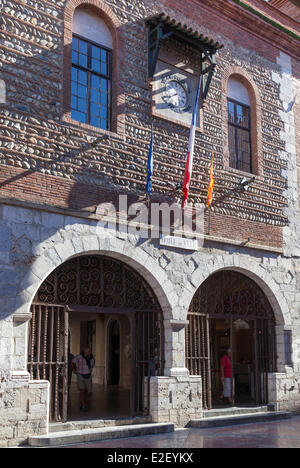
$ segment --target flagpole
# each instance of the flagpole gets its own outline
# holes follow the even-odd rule
[[[199,97],[201,91],[201,104],[202,102],[202,90],[203,76],[201,73],[199,80],[199,84],[198,84],[194,107],[192,116],[192,120],[189,139],[188,150],[186,160],[186,164],[182,189],[183,200],[182,201],[182,209],[184,210],[185,206],[188,196],[191,179],[192,173],[193,161],[195,141],[195,136],[197,124],[197,114],[199,117]]]
[[[152,187],[153,167],[153,152],[154,132],[154,124],[153,119],[152,117],[151,126],[151,137],[148,156],[147,169],[147,182],[146,186],[147,196],[147,206],[149,209],[149,206],[151,198]]]

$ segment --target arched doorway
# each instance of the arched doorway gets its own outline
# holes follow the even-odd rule
[[[163,316],[161,308],[151,288],[136,271],[121,261],[102,255],[86,255],[73,258],[64,263],[50,274],[40,287],[31,306],[32,318],[29,329],[28,369],[32,379],[50,380],[50,421],[67,421],[69,412],[70,394],[74,377],[70,371],[70,362],[72,355],[80,353],[81,347],[87,345],[92,349],[97,358],[92,381],[104,387],[112,381],[119,381],[120,387],[129,393],[129,410],[131,415],[149,414],[150,400],[149,390],[150,378],[153,373],[153,362],[155,362],[155,375],[163,375],[164,360],[163,331]],[[122,348],[120,344],[120,323],[124,334]],[[106,340],[105,333],[108,324],[110,340]],[[119,366],[116,361],[119,347]],[[107,363],[106,356],[111,353]]]
[[[275,320],[273,312],[267,297],[256,283],[245,275],[235,271],[223,270],[212,275],[202,284],[194,296],[189,309],[188,316],[189,324],[186,330],[186,364],[191,375],[201,375],[203,387],[203,409],[210,409],[214,406],[218,406],[218,400],[221,393],[220,368],[220,359],[226,349],[230,347],[233,353],[232,361],[233,365],[232,385],[235,401],[242,404],[268,404],[268,382],[267,373],[275,371]]]

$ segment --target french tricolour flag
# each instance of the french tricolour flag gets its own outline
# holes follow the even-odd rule
[[[195,135],[196,128],[197,122],[197,116],[198,112],[199,102],[200,93],[202,85],[202,75],[201,75],[198,86],[193,114],[192,119],[192,123],[190,133],[188,150],[183,184],[182,188],[183,194],[182,208],[184,209],[188,196],[191,178],[192,174],[193,160],[194,153]]]

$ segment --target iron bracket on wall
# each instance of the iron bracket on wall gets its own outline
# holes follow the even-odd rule
[[[204,36],[197,31],[194,31],[193,29],[179,23],[163,13],[155,15],[146,19],[146,24],[148,27],[148,75],[149,79],[153,79],[161,47],[164,41],[172,37],[179,39],[179,40],[188,44],[200,52],[201,69],[203,77],[203,99],[206,98],[214,72],[216,64],[215,57],[217,50],[223,47],[221,44]]]

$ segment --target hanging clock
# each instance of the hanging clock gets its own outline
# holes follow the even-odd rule
[[[154,78],[152,85],[152,114],[178,124],[190,127],[198,83],[198,77],[164,62],[158,61]],[[201,125],[200,114],[200,109],[197,118],[197,128]]]
[[[188,111],[189,103],[189,90],[187,85],[185,81],[177,78],[177,77],[170,76],[165,79],[165,88],[163,94],[163,98],[164,102],[168,105],[170,109],[177,113],[185,112]]]

